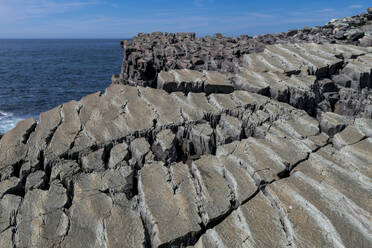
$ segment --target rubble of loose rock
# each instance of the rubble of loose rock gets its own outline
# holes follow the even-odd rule
[[[346,38],[338,39],[340,44],[315,44],[323,41],[316,28],[288,32],[284,35],[232,38],[221,36],[195,38],[195,34],[141,34],[132,41],[123,43],[125,55],[122,72],[105,91],[88,95],[77,101],[71,101],[41,114],[38,122],[32,119],[23,120],[0,139],[0,247],[189,247],[372,247],[371,205],[372,131],[372,47],[363,47],[361,34],[352,30],[357,27],[366,33],[372,15],[369,9],[367,14],[330,22],[319,30],[332,29],[332,35],[339,37],[344,30]],[[328,32],[325,41],[336,43]],[[305,40],[305,30],[309,43],[293,43]]]

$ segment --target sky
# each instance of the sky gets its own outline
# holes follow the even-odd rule
[[[262,0],[231,0],[225,1],[217,0],[68,0],[0,0],[0,38],[126,38],[130,38],[140,32],[148,33],[153,31],[170,32],[194,32],[199,36],[221,33],[231,36],[236,36],[242,34],[255,35],[267,33],[276,33],[306,26],[323,25],[332,18],[340,18],[365,12],[367,8],[372,6],[372,2],[368,0]]]

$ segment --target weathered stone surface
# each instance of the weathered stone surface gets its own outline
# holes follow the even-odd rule
[[[19,206],[22,200],[23,199],[19,196],[11,195],[5,195],[0,201],[0,232],[2,233],[9,229],[12,230],[15,230],[11,228],[15,228],[16,224],[16,217]]]
[[[332,21],[322,27],[306,28],[274,35],[232,38],[217,34],[212,37],[196,38],[194,34],[140,34],[131,41],[123,42],[125,55],[121,74],[112,78],[113,82],[103,93],[99,92],[84,97],[79,101],[71,101],[41,114],[38,122],[32,119],[22,121],[0,139],[0,247],[155,247],[371,247],[372,141],[372,49],[363,45],[364,37],[371,37],[372,16],[370,12]]]
[[[70,224],[69,231],[61,244],[62,247],[115,247],[118,245],[124,247],[143,247],[145,240],[143,227],[139,215],[134,212],[128,203],[125,205],[118,205],[114,203],[111,197],[100,191],[102,176],[98,172],[85,175],[80,175],[74,185],[74,196],[69,213]],[[119,229],[122,236],[118,236]]]
[[[219,145],[229,143],[233,141],[234,140],[239,140],[242,136],[242,132],[243,122],[237,118],[222,113],[219,123],[216,128],[216,141],[217,145]]]
[[[188,69],[200,71],[207,70],[223,72],[237,72],[243,60],[244,55],[263,51],[266,45],[310,42],[319,44],[328,43],[363,45],[359,38],[367,37],[368,33],[372,30],[371,26],[372,13],[364,13],[349,18],[337,19],[331,21],[324,26],[311,28],[307,28],[274,34],[261,35],[254,37],[250,37],[247,35],[232,38],[217,34],[212,37],[206,37],[196,38],[194,33],[165,33],[155,32],[151,34],[139,34],[129,41],[122,41],[122,46],[124,49],[124,56],[121,74],[114,77],[112,81],[116,83],[126,83],[126,79],[130,84],[151,85],[157,81],[158,75],[163,71],[169,71],[173,69]],[[268,61],[275,62],[275,58]],[[294,62],[298,58],[293,58]],[[315,60],[320,60],[314,57]]]
[[[152,246],[156,247],[181,243],[183,239],[194,239],[196,234],[201,230],[201,220],[198,214],[197,204],[196,206],[197,196],[195,190],[189,185],[192,184],[191,176],[186,174],[177,176],[184,176],[185,182],[178,185],[177,182],[172,180],[172,172],[168,172],[166,168],[160,163],[154,164],[149,164],[140,171],[139,184],[139,190],[141,206],[141,213],[146,222],[147,228],[149,230]],[[178,193],[173,187],[180,187]],[[176,165],[174,171],[179,170]],[[182,171],[188,173],[186,169]],[[167,181],[170,176],[170,182]],[[184,192],[185,189],[189,191]]]
[[[19,206],[22,200],[21,196],[7,195],[0,200],[0,233],[1,247],[12,247],[13,245],[14,238],[14,234],[16,230],[16,219]]]
[[[176,161],[177,157],[177,153],[176,144],[177,143],[176,136],[171,130],[167,129],[161,131],[157,134],[154,142],[151,148],[153,152],[158,159],[162,161],[172,162]]]
[[[100,149],[87,155],[82,157],[82,169],[88,172],[97,171],[103,171],[105,168],[104,155],[104,149]]]
[[[164,71],[160,72],[157,79],[157,88],[162,89],[168,92],[182,91],[183,92],[204,92],[208,94],[213,93],[229,93],[233,92],[234,88],[231,81],[223,74],[219,72],[215,71],[203,71],[203,73],[194,70],[183,69],[179,70],[172,70],[168,72]]]
[[[73,161],[67,161],[61,160],[63,161],[58,161],[57,160],[55,164],[53,164],[51,173],[50,178],[51,181],[55,180],[59,180],[66,185],[70,185],[74,175],[82,171],[79,164]]]
[[[55,157],[63,154],[67,152],[73,145],[75,138],[80,131],[81,127],[80,119],[78,115],[78,111],[80,111],[81,106],[77,101],[72,101],[62,105],[61,112],[61,117],[63,120],[56,130],[50,142],[50,149],[46,149],[45,156],[54,158]]]
[[[318,110],[327,111],[336,108],[336,112],[344,114],[352,110],[347,105],[343,94],[338,94],[340,89],[344,91],[351,87],[357,90],[368,88],[372,88],[371,73],[372,66],[371,55],[372,49],[354,46],[306,43],[298,44],[279,44],[266,46],[262,52],[244,55],[238,72],[230,73],[225,73],[206,71],[200,72],[196,70],[183,69],[177,70],[163,71],[159,72],[157,88],[170,92],[174,91],[216,93],[228,93],[234,90],[243,90],[269,96],[280,101],[289,103],[297,108],[304,109],[314,116]],[[356,99],[358,105],[355,109],[360,109],[360,115],[369,114],[365,103]]]
[[[133,140],[130,145],[130,150],[134,159],[136,159],[137,162],[141,167],[145,161],[145,157],[150,151],[150,145],[146,140],[145,138],[141,138]]]
[[[370,137],[372,136],[372,119],[360,118],[356,118],[354,122],[354,124],[365,136]]]
[[[22,185],[20,179],[19,179],[15,177],[10,177],[12,178],[9,178],[0,182],[0,198],[3,198],[3,196],[10,193],[11,194],[15,194],[22,191]]]
[[[46,175],[44,171],[37,171],[33,173],[29,175],[28,175],[25,186],[25,189],[26,191],[34,189],[41,189],[45,187],[45,185]]]
[[[67,202],[66,190],[60,184],[52,184],[50,190],[51,191],[44,191],[37,189],[29,191],[26,195],[20,207],[17,217],[17,230],[15,244],[20,247],[53,247],[59,244],[67,233],[69,225],[69,221],[68,216],[64,213],[62,209]]]
[[[129,248],[144,247],[146,242],[145,237],[145,232],[141,220],[137,214],[131,208],[131,204],[127,200],[123,200],[124,204],[118,205],[114,205],[111,211],[110,217],[106,219],[105,224],[107,235],[107,247],[118,247]]]
[[[190,131],[190,138],[192,146],[196,154],[200,155],[201,154],[210,154],[212,153],[215,146],[215,138],[214,131],[209,124],[200,124],[192,127]]]
[[[220,224],[213,229],[207,231],[201,238],[195,247],[272,247],[276,246],[283,247],[288,245],[284,231],[283,231],[279,216],[262,193],[261,193],[244,205],[236,210]]]
[[[343,130],[347,124],[351,123],[352,121],[351,119],[334,113],[328,112],[326,113],[322,113],[320,124],[321,130],[331,136]]]
[[[275,193],[279,195],[280,202],[283,202],[284,207],[289,218],[294,223],[299,223],[299,225],[293,225],[294,231],[298,236],[294,235],[297,246],[311,245],[309,244],[324,246],[332,246],[345,245],[343,246],[357,245],[361,247],[368,247],[371,242],[369,236],[370,218],[370,214],[363,209],[370,203],[364,202],[362,195],[370,194],[367,189],[356,185],[360,183],[351,172],[345,173],[351,168],[336,157],[341,155],[337,153],[328,155],[324,158],[322,152],[311,156],[306,164],[300,165],[297,172],[289,178],[274,184]],[[315,226],[310,237],[319,236],[316,240],[309,237],[309,226]],[[331,202],[338,202],[337,206],[332,205]],[[308,221],[304,223],[300,221],[304,219]],[[296,217],[299,213],[302,217]],[[353,188],[353,192],[349,191]],[[355,172],[360,175],[358,171]],[[302,216],[309,216],[305,218]]]
[[[368,47],[372,46],[372,36],[364,36],[363,38],[359,39],[360,46]]]
[[[356,143],[363,139],[365,137],[357,128],[352,126],[348,126],[341,132],[336,134],[333,138],[333,144],[335,148],[339,149],[343,147],[343,146],[355,144]]]
[[[124,166],[126,165],[126,161],[130,156],[129,157],[128,145],[125,143],[120,143],[122,144],[118,144],[113,147],[110,152],[110,158],[108,162],[108,167],[110,168],[114,168],[120,166]]]
[[[371,138],[369,138],[361,141],[352,145],[343,147],[340,151],[341,153],[345,155],[349,162],[350,163],[361,171],[361,173],[365,175],[370,178],[372,174],[371,166],[372,162],[371,158],[372,140]]]
[[[27,119],[18,123],[16,127],[10,131],[5,134],[0,143],[0,165],[1,175],[0,173],[2,179],[10,176],[6,170],[8,166],[13,166],[22,161],[25,157],[27,153],[27,147],[26,143],[30,135],[36,127],[36,123],[34,119]]]
[[[203,220],[206,224],[216,220],[220,217],[225,215],[231,210],[233,201],[235,197],[227,181],[224,177],[223,173],[219,173],[219,160],[212,156],[205,156],[200,159],[193,162],[192,165],[192,169],[193,173],[197,179],[200,186],[200,193],[202,197],[202,203],[204,207],[202,214]]]
[[[62,121],[61,112],[61,107],[57,107],[45,112],[40,114],[38,123],[34,132],[30,136],[28,143],[30,147],[33,147],[33,149],[29,149],[28,154],[31,168],[40,166],[40,161],[41,157],[48,146],[55,132]]]
[[[371,68],[372,58],[371,54],[367,54],[365,55],[359,56],[358,58],[350,60],[348,64],[347,64],[345,68],[343,68],[342,73],[346,75],[350,78],[351,78],[351,87],[358,90],[366,87],[371,88],[372,88],[372,77]]]
[[[121,192],[126,193],[126,194],[131,196],[132,190],[133,192],[134,177],[134,173],[132,168],[128,166],[123,166],[116,169],[113,169],[107,170],[103,173],[101,190],[105,192],[108,191],[112,193],[116,193]]]

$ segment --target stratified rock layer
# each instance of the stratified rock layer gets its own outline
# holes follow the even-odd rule
[[[151,62],[129,63],[135,52],[128,44],[124,44],[128,56],[123,59],[132,73],[129,79],[113,77],[114,83],[104,91],[83,97],[80,101],[71,101],[41,114],[38,122],[32,119],[23,120],[0,140],[0,247],[98,247],[193,247],[197,248],[242,247],[372,247],[372,189],[371,184],[372,170],[372,69],[372,48],[352,45],[303,43],[270,45],[262,47],[255,37],[256,47],[251,51],[251,38],[231,39],[218,35],[213,38],[204,38],[214,43],[208,50],[224,51],[224,57],[216,57],[203,64],[194,55],[203,53],[199,50],[193,51],[192,62],[195,68],[184,66],[176,67],[160,65],[153,78],[142,78],[149,74],[135,74],[148,68],[139,66]],[[190,43],[202,41],[191,34],[164,35],[158,33],[151,36],[142,34],[132,42],[150,40],[155,36],[170,48],[157,51],[163,53],[188,51]],[[354,40],[361,35],[351,30],[344,34]],[[361,28],[370,20],[370,13],[353,18],[366,18]],[[153,52],[158,50],[144,43],[142,49]],[[291,31],[286,35],[293,37],[306,31]],[[241,51],[234,44],[247,46]],[[137,59],[147,60],[140,52]],[[175,63],[187,63],[178,57]],[[183,50],[176,47],[181,44],[188,49]]]
[[[122,46],[124,49],[124,54],[121,74],[112,78],[114,82],[126,82],[143,85],[153,85],[157,78],[158,73],[164,70],[166,71],[174,69],[188,69],[200,71],[209,70],[223,72],[236,72],[241,64],[243,55],[260,52],[267,45],[282,43],[294,43],[307,42],[320,44],[327,43],[347,44],[363,46],[365,47],[372,46],[372,13],[368,12],[362,14],[347,18],[336,20],[332,20],[324,26],[311,28],[307,27],[301,30],[294,30],[277,34],[270,34],[253,37],[246,35],[242,35],[239,37],[227,37],[221,34],[215,34],[213,37],[209,36],[197,38],[194,33],[167,33],[155,32],[151,34],[139,34],[131,40],[122,41]]]

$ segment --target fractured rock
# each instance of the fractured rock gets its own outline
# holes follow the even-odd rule
[[[126,162],[124,161],[128,160],[129,157],[128,146],[126,143],[120,143],[122,144],[118,144],[113,147],[110,152],[110,158],[108,162],[108,167],[110,168],[114,168],[118,166],[125,166]]]
[[[185,177],[185,182],[179,185],[175,182],[173,182],[179,188],[178,193],[173,190],[172,181],[168,183],[168,171],[160,162],[153,164],[149,164],[140,171],[139,184],[139,191],[141,204],[140,209],[142,215],[145,220],[148,229],[150,233],[151,242],[153,247],[158,247],[164,245],[171,245],[182,241],[187,242],[187,239],[193,239],[197,233],[201,230],[201,220],[199,216],[196,203],[197,199],[197,195],[195,190],[192,186],[191,176],[187,174],[187,170],[183,170]],[[176,171],[179,169],[173,169]]]
[[[145,157],[150,151],[150,145],[146,140],[145,138],[138,138],[131,142],[130,146],[130,150],[132,154],[132,156],[137,162],[140,167],[143,165]]]
[[[28,149],[26,144],[28,139],[30,135],[36,127],[36,123],[34,119],[27,119],[18,123],[16,127],[10,131],[5,134],[2,138],[0,144],[0,168],[1,178],[3,179],[9,176],[8,173],[1,172],[8,166],[13,166],[20,162],[21,160],[25,158]]]
[[[66,190],[61,186],[57,184],[52,184],[50,192],[37,189],[32,190],[27,193],[20,207],[17,217],[17,226],[16,245],[22,247],[53,247],[61,242],[67,233],[69,225],[69,221],[68,216],[64,213],[62,209],[67,202]]]
[[[193,149],[196,155],[204,154],[211,154],[215,148],[215,136],[214,131],[210,126],[209,124],[200,124],[192,127],[191,126],[190,135],[190,139],[192,147],[190,150]]]
[[[371,247],[371,228],[372,124],[372,50],[367,45],[372,29],[372,13],[362,14],[332,21],[321,27],[307,28],[271,35],[228,37],[221,34],[198,38],[192,33],[167,33],[139,34],[130,41],[123,41],[124,55],[122,72],[112,78],[113,83],[104,91],[88,95],[77,101],[71,101],[41,114],[37,123],[33,118],[22,121],[0,139],[0,247],[132,247],[355,247]]]
[[[45,187],[46,175],[44,171],[37,171],[33,173],[29,174],[26,180],[25,189],[26,191],[34,189],[42,189]]]
[[[152,146],[152,150],[155,155],[159,160],[171,162],[176,161],[177,157],[176,144],[176,136],[170,129],[166,129],[161,131],[157,134],[154,142]]]
[[[97,171],[103,171],[105,168],[104,155],[105,153],[103,148],[82,157],[82,169],[88,172]]]
[[[347,124],[351,123],[350,119],[334,113],[328,112],[326,113],[322,113],[320,124],[320,127],[323,132],[325,132],[332,137],[334,135],[339,132],[343,130]]]
[[[335,148],[339,149],[344,146],[349,145],[355,144],[356,143],[363,139],[365,136],[356,128],[352,126],[348,126],[341,132],[336,134],[333,138],[333,144],[335,147]]]
[[[216,141],[217,145],[219,145],[229,143],[240,138],[242,134],[242,130],[243,122],[237,118],[224,114],[222,114],[219,123],[216,128]]]

